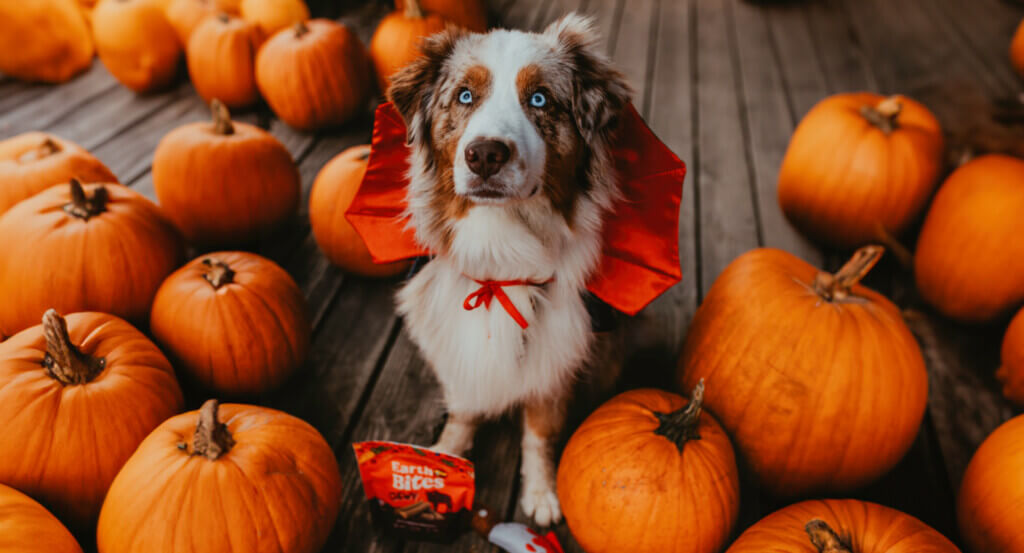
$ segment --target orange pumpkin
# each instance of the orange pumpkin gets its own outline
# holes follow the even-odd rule
[[[946,316],[966,322],[982,322],[998,318],[1024,302],[1024,221],[1020,218],[1024,210],[1024,161],[1009,156],[994,154],[979,157],[963,165],[950,175],[937,193],[924,222],[918,241],[915,257],[915,275],[918,288],[924,298]]]
[[[90,182],[117,182],[116,177],[104,164],[75,143],[41,132],[29,132],[0,141],[0,215],[19,202],[54,185],[67,182],[72,178],[77,178]]]
[[[380,90],[386,91],[393,75],[421,55],[419,46],[423,39],[445,29],[448,24],[440,15],[424,13],[420,7],[419,0],[406,0],[404,10],[391,13],[380,22],[370,42],[369,52],[375,68]]]
[[[309,216],[314,236],[320,248],[333,263],[352,273],[370,277],[389,277],[406,272],[410,264],[406,262],[379,264],[374,263],[364,241],[345,217],[345,213],[359,188],[366,170],[371,148],[368,144],[349,148],[330,160],[320,171],[314,181],[310,197]]]
[[[21,202],[0,217],[0,290],[3,294],[3,307],[0,311],[0,333],[10,335],[36,323],[49,306],[65,312],[94,310],[113,314],[137,322],[147,320],[152,298],[163,279],[180,264],[183,254],[179,236],[157,207],[137,192],[118,184],[81,184],[72,179],[71,184],[57,185]]]
[[[82,553],[81,548],[70,533],[50,512],[27,496],[10,487],[0,484],[0,553]]]
[[[166,7],[165,14],[168,21],[174,29],[182,45],[188,45],[191,35],[201,22],[207,18],[215,15],[219,12],[216,0],[171,0]]]
[[[257,55],[256,76],[259,90],[276,115],[288,124],[303,131],[343,124],[365,108],[370,95],[370,63],[365,49],[357,36],[344,25],[325,19],[314,19],[280,31],[264,44]]]
[[[1018,73],[1022,76],[1024,76],[1024,20],[1018,27],[1013,37],[1010,48],[1010,56],[1012,64]]]
[[[91,66],[94,49],[88,26],[81,9],[74,0],[33,0],[29,2],[14,0],[0,0],[0,72],[21,80],[57,83],[64,82]]]
[[[182,395],[169,362],[143,334],[121,319],[103,313],[74,313],[64,318],[51,309],[42,317],[43,324],[26,329],[0,344],[0,427],[0,449],[18,454],[0,456],[0,480],[38,499],[79,530],[88,530],[94,524],[108,487],[128,457],[153,429],[182,408]]]
[[[307,20],[311,16],[304,0],[240,0],[240,12],[243,19],[258,26],[269,37],[278,31]]]
[[[1024,522],[1024,512],[1019,508],[1024,501],[1024,480],[1020,479],[1024,471],[1024,415],[1020,415],[1002,424],[986,438],[972,458],[963,476],[957,504],[957,512],[961,536],[970,551],[977,553],[1012,553],[1024,551],[1024,535],[1020,530]]]
[[[197,92],[207,103],[217,98],[230,108],[242,108],[257,103],[258,92],[255,80],[255,56],[264,36],[256,25],[222,13],[205,19],[193,32],[186,51],[189,74]]]
[[[801,502],[784,508],[766,517],[748,529],[727,549],[725,553],[763,553],[767,551],[778,553],[959,553],[959,549],[947,538],[916,518],[896,510],[873,503],[849,499],[828,499]]]
[[[820,102],[802,119],[791,139],[778,177],[778,196],[780,205],[787,218],[807,237],[841,248],[850,248],[878,241],[885,233],[898,234],[904,231],[924,207],[936,184],[942,164],[944,143],[940,124],[927,108],[912,99],[900,96],[885,98],[873,93],[850,93],[834,95]]]
[[[168,22],[163,5],[160,0],[101,0],[93,10],[92,23],[97,52],[101,61],[115,78],[128,88],[141,93],[159,90],[168,86],[174,80],[183,48],[174,27]]]
[[[703,383],[699,383],[689,401],[677,395],[654,389],[628,391],[605,403],[586,419],[568,442],[558,467],[557,486],[559,500],[570,530],[583,549],[591,553],[628,551],[638,553],[717,553],[724,545],[739,514],[739,479],[732,446],[721,426],[707,413],[702,411]]]
[[[97,534],[99,553],[158,551],[165,553],[193,553],[195,544],[202,544],[202,551],[261,553],[317,553],[324,544],[339,512],[342,485],[336,459],[330,447],[318,432],[304,421],[274,409],[229,403],[221,406],[211,399],[198,410],[179,415],[164,422],[139,447],[112,484],[101,512]]]
[[[288,150],[271,134],[253,125],[231,121],[227,109],[218,100],[211,104],[213,123],[199,122],[184,125],[167,134],[157,146],[152,166],[154,187],[160,204],[189,242],[204,245],[220,245],[250,242],[271,231],[295,215],[300,197],[300,176]]]
[[[1002,363],[996,374],[997,379],[1003,384],[1002,392],[1004,397],[1018,405],[1024,407],[1024,308],[1012,320],[1004,336],[1001,352],[1001,359]]]
[[[459,26],[474,32],[484,32],[487,28],[487,14],[484,4],[478,0],[419,0],[420,7],[425,11],[438,14],[445,19]],[[405,8],[405,0],[395,0],[395,9],[402,12]]]
[[[254,254],[242,252],[218,252],[200,256],[171,275],[160,288],[154,301],[150,322],[152,335],[176,361],[175,366],[203,386],[220,394],[234,396],[258,394],[277,387],[303,362],[308,350],[311,331],[302,292],[287,273],[271,261]]]
[[[779,496],[795,496],[813,492],[841,492],[857,488],[878,478],[894,466],[912,445],[925,411],[928,384],[922,355],[898,308],[881,295],[857,283],[884,253],[880,246],[862,247],[836,274],[824,273],[785,251],[763,248],[745,253],[732,262],[715,281],[692,321],[678,368],[683,388],[694,386],[703,377],[708,387],[705,405],[723,425],[765,489]]]

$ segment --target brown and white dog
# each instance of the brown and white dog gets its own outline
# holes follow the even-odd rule
[[[607,382],[617,374],[618,366],[603,354],[581,295],[600,258],[602,218],[618,196],[609,144],[620,112],[630,97],[624,79],[597,50],[590,20],[570,13],[539,34],[497,29],[485,34],[465,34],[449,30],[424,41],[424,56],[394,77],[388,95],[406,122],[411,150],[408,205],[417,240],[437,254],[398,294],[398,306],[410,333],[439,379],[450,416],[435,449],[459,455],[469,449],[479,420],[517,408],[523,409],[521,506],[543,527],[561,518],[555,487],[554,446],[564,421],[566,403],[575,382],[588,370],[587,380]],[[498,304],[470,310],[463,301],[481,289],[480,281],[514,282],[499,286],[514,309]]]

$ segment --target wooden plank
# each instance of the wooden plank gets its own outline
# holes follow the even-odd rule
[[[94,100],[104,97],[119,85],[99,62],[95,62],[90,70],[66,83],[56,86],[26,85],[26,90],[31,92],[31,96],[21,98],[21,102],[6,108],[2,106],[14,100],[13,95],[0,93],[0,139],[26,132],[48,128],[65,116],[78,110],[83,109]]]
[[[995,0],[977,0],[973,2],[965,2],[961,0],[940,0],[935,3],[938,9],[934,10],[926,10],[937,27],[942,32],[961,44],[964,48],[962,56],[968,59],[978,70],[988,73],[996,80],[1011,90],[1018,90],[1022,84],[1009,62],[1008,48],[1015,31],[1024,16],[1024,6],[1011,4]]]
[[[879,89],[873,67],[869,63],[860,42],[860,38],[835,0],[803,3],[803,8],[807,21],[807,26],[812,37],[814,50],[818,53],[825,76],[825,80],[830,93],[861,91],[878,91]]]

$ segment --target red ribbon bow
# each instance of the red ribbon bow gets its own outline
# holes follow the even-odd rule
[[[481,287],[467,296],[464,301],[463,308],[468,311],[474,310],[482,305],[489,310],[492,299],[496,298],[505,310],[516,322],[522,329],[526,329],[529,324],[505,292],[503,288],[507,286],[541,286],[552,281],[550,280],[540,283],[524,280],[513,280],[501,281],[472,279]]]

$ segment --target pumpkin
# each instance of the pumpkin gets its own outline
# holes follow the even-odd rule
[[[928,384],[922,355],[898,308],[883,296],[858,284],[884,252],[878,245],[861,248],[836,274],[822,272],[787,252],[766,248],[752,250],[735,259],[717,278],[696,314],[684,345],[678,374],[683,387],[692,387],[702,378],[707,381],[706,407],[718,418],[766,491],[784,497],[823,492],[842,492],[866,485],[892,468],[912,445],[925,411]]]
[[[182,44],[174,27],[168,22],[163,5],[159,0],[101,0],[93,10],[92,23],[97,52],[101,61],[115,78],[125,86],[139,93],[156,91],[167,87],[174,80],[182,50]]]
[[[0,484],[0,553],[82,553],[81,548],[67,529],[46,509],[24,494],[10,487]]]
[[[91,66],[94,49],[88,26],[81,9],[74,0],[33,0],[29,2],[14,0],[0,0],[0,72],[20,80],[56,83],[64,82]]]
[[[1003,316],[1024,301],[1024,222],[1019,215],[1024,212],[1024,161],[1006,155],[992,154],[976,158],[954,171],[940,188],[925,219],[917,244],[914,267],[917,286],[922,296],[946,316],[965,322],[984,322]]]
[[[26,329],[0,344],[0,427],[0,449],[18,454],[0,456],[0,480],[36,498],[78,530],[88,530],[94,523],[109,485],[127,459],[154,428],[181,409],[183,401],[172,367],[157,347],[131,325],[115,316],[90,312],[69,314],[66,319],[50,308],[42,317],[42,324]]]
[[[344,25],[325,19],[313,19],[278,32],[262,46],[257,56],[256,75],[259,90],[275,114],[289,125],[302,130],[310,130],[342,124],[366,107],[370,94],[370,63],[365,49],[357,36]]]
[[[246,252],[218,252],[200,256],[169,276],[156,294],[150,320],[150,328],[154,337],[176,362],[174,366],[207,389],[229,396],[253,395],[276,388],[304,361],[309,347],[311,328],[306,314],[303,294],[289,275],[270,260]]]
[[[219,12],[216,0],[171,0],[166,7],[165,16],[175,31],[181,44],[187,46],[192,33],[199,24],[208,17],[214,16]]]
[[[423,11],[437,14],[456,25],[475,32],[484,32],[487,28],[487,14],[484,4],[478,0],[419,0],[419,5]],[[395,0],[395,9],[402,12],[405,8],[405,0]]]
[[[300,176],[288,150],[271,134],[253,125],[231,121],[228,111],[222,103],[215,100],[211,105],[214,122],[198,122],[184,125],[168,133],[157,146],[152,166],[153,181],[159,203],[190,243],[204,245],[219,245],[251,242],[293,217],[297,210],[300,193]]]
[[[1018,73],[1022,76],[1024,76],[1024,20],[1018,27],[1013,37],[1010,48],[1010,56],[1012,64]]]
[[[58,183],[67,183],[72,177],[91,182],[117,182],[116,177],[104,164],[75,143],[43,132],[29,132],[0,141],[0,215],[19,202]]]
[[[586,419],[569,440],[558,467],[557,484],[558,497],[571,532],[583,549],[591,553],[626,551],[638,553],[717,553],[725,544],[739,512],[739,479],[732,446],[721,426],[702,409],[703,383],[698,383],[689,401],[672,393],[651,389],[628,391],[608,401]]]
[[[309,10],[303,0],[240,0],[240,12],[243,19],[256,25],[269,37],[278,31],[304,21],[310,18]]]
[[[850,93],[831,96],[817,104],[802,120],[791,138],[778,178],[778,197],[780,206],[789,221],[808,237],[839,248],[850,248],[878,241],[884,233],[898,234],[904,231],[921,211],[933,191],[942,166],[944,142],[937,118],[921,104],[902,96],[883,97],[873,93]]]
[[[1024,406],[1024,308],[1012,320],[1004,336],[1001,352],[1001,365],[996,374],[997,379],[1002,383],[1002,392],[1004,397],[1020,406]]]
[[[969,550],[978,553],[1012,553],[1024,551],[1024,535],[1020,531],[1024,518],[1020,505],[1024,502],[1024,482],[1020,477],[1024,468],[1024,415],[1020,415],[1004,423],[989,435],[974,454],[963,476],[957,502],[957,513],[961,537]]]
[[[387,15],[380,23],[370,41],[369,52],[375,68],[380,90],[386,91],[393,75],[421,55],[420,44],[423,39],[444,30],[449,23],[439,15],[424,13],[420,7],[419,0],[405,0],[404,9]]]
[[[310,198],[309,217],[315,239],[320,248],[333,263],[352,273],[370,277],[389,277],[406,272],[411,264],[407,262],[376,264],[361,237],[345,217],[345,213],[359,188],[366,170],[371,148],[368,144],[349,148],[332,159],[321,169],[313,183]]]
[[[0,312],[0,333],[9,335],[37,323],[45,310],[51,306],[62,312],[100,311],[138,322],[146,321],[153,297],[162,280],[180,264],[183,254],[179,236],[157,207],[139,193],[118,184],[82,184],[73,179],[70,184],[57,185],[21,202],[0,217],[0,290],[3,296]]]
[[[762,553],[768,551],[779,553],[959,553],[958,549],[949,539],[916,518],[891,508],[869,502],[850,499],[827,499],[806,501],[791,505],[769,515],[749,528],[727,549],[725,553]]]
[[[190,39],[186,51],[189,75],[197,92],[207,103],[217,98],[227,106],[234,108],[248,107],[258,101],[258,92],[255,80],[255,58],[263,36],[258,26],[223,13],[208,18],[197,26]]]
[[[338,515],[342,488],[337,462],[329,445],[313,427],[296,417],[268,408],[237,404],[219,405],[216,400],[208,400],[200,410],[179,415],[164,422],[139,447],[112,484],[101,513],[97,533],[98,552],[103,553],[158,551],[165,553],[192,553],[197,543],[203,551],[261,553],[317,553],[323,545]]]

